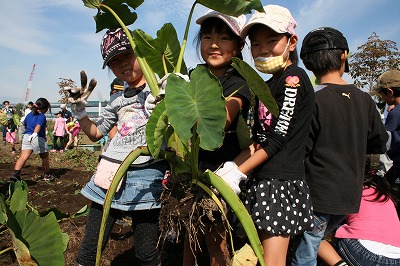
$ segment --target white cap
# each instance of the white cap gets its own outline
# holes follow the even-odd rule
[[[66,108],[66,104],[62,104],[61,103],[60,108]]]
[[[294,29],[296,28],[297,24],[293,17],[288,9],[277,5],[268,5],[264,7],[265,13],[261,13],[257,11],[252,15],[248,22],[244,27],[241,32],[242,39],[246,37],[249,30],[253,25],[257,24],[261,24],[266,26],[278,33],[288,33],[294,36],[295,32]]]
[[[241,15],[238,17],[229,16],[213,10],[209,10],[206,14],[196,20],[196,23],[200,25],[207,19],[212,17],[216,17],[224,21],[227,25],[234,33],[240,37],[241,35],[241,31],[244,26],[246,22],[246,17],[245,15]]]

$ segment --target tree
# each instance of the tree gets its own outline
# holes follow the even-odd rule
[[[357,52],[350,56],[350,71],[349,73],[354,80],[355,85],[359,87],[364,87],[370,90],[374,87],[379,76],[386,71],[393,69],[400,69],[400,53],[395,42],[390,40],[381,40],[377,34],[374,31],[366,43],[357,48]]]

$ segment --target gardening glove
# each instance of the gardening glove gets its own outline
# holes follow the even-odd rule
[[[97,84],[97,80],[93,79],[92,78],[87,88],[87,75],[83,69],[80,73],[81,84],[81,88],[75,87],[64,87],[64,91],[67,96],[67,102],[71,104],[71,110],[75,117],[79,120],[88,115],[85,108],[86,108],[87,100]]]
[[[33,132],[35,133],[33,133],[28,137],[28,141],[31,142],[33,141],[31,140],[33,140],[37,137],[37,133]]]
[[[247,180],[247,175],[243,174],[238,168],[236,164],[232,161],[229,161],[224,163],[223,167],[219,168],[215,173],[216,174],[222,178],[232,189],[237,195],[240,193],[240,189],[239,185],[242,180]]]
[[[172,73],[168,73],[162,78],[158,81],[158,85],[160,89],[160,91],[159,96],[165,97],[165,89],[167,85],[167,80],[169,76]],[[187,82],[191,82],[190,81],[189,77],[190,76],[179,73],[173,73],[177,76],[183,79]]]

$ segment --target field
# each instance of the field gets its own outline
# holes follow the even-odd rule
[[[51,174],[57,178],[49,183],[42,180],[41,160],[38,155],[32,155],[23,168],[21,178],[27,182],[29,189],[28,200],[36,209],[40,211],[55,207],[65,213],[74,214],[87,204],[89,206],[90,202],[79,193],[81,189],[88,181],[93,174],[99,152],[94,152],[82,149],[68,151],[63,153],[50,153],[50,158]],[[111,238],[103,254],[101,265],[136,265],[134,260],[133,239],[128,220],[124,225],[115,225],[113,231]],[[81,218],[70,219],[60,222],[61,230],[69,235],[69,242],[68,247],[65,253],[65,265],[76,265],[75,260],[85,228],[86,221],[86,217],[79,217]],[[17,146],[17,151],[13,156],[10,151],[12,147],[8,144],[4,147],[1,142],[0,151],[0,193],[6,195],[9,184],[9,178],[13,172],[15,162],[19,154],[19,143]],[[0,256],[0,265],[4,265],[13,266],[18,264],[15,258],[14,252],[8,251]],[[8,231],[4,231],[0,236],[0,250],[3,250],[11,246],[11,239]],[[83,143],[90,143],[82,134]]]

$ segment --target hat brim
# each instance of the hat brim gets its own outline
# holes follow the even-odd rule
[[[133,51],[132,50],[129,45],[129,47],[127,46],[123,46],[127,49],[119,50],[115,50],[110,53],[104,61],[102,69],[106,69],[105,68],[108,64],[111,59],[116,56],[129,51]]]
[[[240,35],[244,40],[248,34],[248,32],[252,26],[256,25],[257,24],[263,25],[271,29],[277,33],[289,33],[285,30],[283,30],[277,27],[274,27],[270,25],[267,24],[270,22],[266,22],[264,17],[263,21],[259,20],[255,20],[251,22],[246,25],[245,26],[242,30]]]
[[[211,12],[201,17],[196,20],[196,24],[197,24],[201,25],[206,19],[215,17],[220,19],[231,29],[234,34],[240,37],[241,37],[241,35],[239,31],[236,28],[232,27],[231,23],[227,20],[227,18],[220,14]]]

